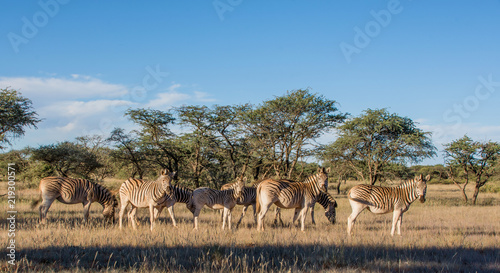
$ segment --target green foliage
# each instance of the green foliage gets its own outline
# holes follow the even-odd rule
[[[31,153],[31,159],[35,161],[43,161],[52,167],[56,175],[66,177],[75,176],[90,179],[92,172],[103,166],[98,161],[97,156],[81,145],[66,141],[55,144],[47,145],[43,145],[36,149],[33,149]]]
[[[465,189],[471,178],[475,183],[475,189],[471,203],[475,204],[480,190],[494,175],[498,173],[498,161],[500,154],[500,144],[492,141],[484,142],[474,141],[466,135],[445,145],[445,156],[448,172],[452,180],[462,191],[465,203],[468,199]]]
[[[347,121],[342,125],[338,127],[338,136],[337,140],[325,148],[322,159],[332,162],[336,162],[343,161],[358,174],[362,180],[368,179],[372,185],[383,175],[384,171],[391,163],[398,164],[417,163],[426,158],[434,157],[436,148],[432,144],[428,133],[416,127],[415,123],[409,118],[390,113],[385,109],[374,110],[368,109],[360,116]]]
[[[25,127],[31,127],[36,128],[36,124],[40,122],[41,120],[37,118],[37,114],[32,108],[32,101],[24,97],[17,91],[13,89],[5,88],[0,90],[0,149],[3,149],[5,144],[10,144],[10,140],[20,137],[25,134]]]
[[[261,105],[241,112],[242,125],[246,130],[254,151],[258,157],[262,158],[268,169],[273,171],[276,176],[286,177],[290,178],[298,161],[314,154],[312,147],[313,141],[323,134],[345,120],[346,114],[339,113],[335,102],[317,94],[312,94],[307,90],[295,90],[272,100],[264,101]]]

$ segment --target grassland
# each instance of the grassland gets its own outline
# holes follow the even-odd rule
[[[35,189],[19,189],[17,195],[16,266],[7,264],[7,248],[0,249],[2,260],[0,271],[45,271],[90,272],[95,271],[118,272],[183,272],[342,272],[500,272],[500,193],[480,193],[477,206],[463,205],[457,188],[452,185],[429,185],[426,204],[414,203],[405,215],[402,230],[403,236],[390,237],[391,215],[376,216],[366,211],[360,215],[351,238],[346,235],[346,222],[351,210],[345,195],[334,195],[338,200],[337,223],[333,226],[327,221],[320,206],[316,207],[316,225],[312,227],[309,215],[305,233],[295,226],[271,227],[272,215],[268,214],[266,218],[267,230],[260,233],[256,231],[251,217],[247,215],[239,229],[222,231],[219,214],[207,208],[200,216],[200,231],[192,231],[192,215],[181,203],[175,206],[179,227],[174,229],[165,210],[154,232],[149,231],[147,212],[143,208],[138,214],[142,224],[136,232],[129,227],[120,232],[117,227],[103,227],[100,204],[93,204],[90,224],[82,225],[82,206],[54,203],[48,214],[49,220],[47,225],[37,226],[38,210],[31,210],[29,203],[39,195]],[[2,241],[7,245],[6,197],[1,198],[1,210]],[[293,212],[285,210],[283,218],[285,222],[289,223]],[[233,223],[239,216],[242,208],[237,206],[233,212]],[[116,181],[108,181],[111,187],[116,187]],[[1,194],[5,194],[5,183],[2,183]],[[352,182],[342,187],[350,187]]]

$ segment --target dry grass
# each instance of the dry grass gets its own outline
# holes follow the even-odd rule
[[[365,212],[360,215],[354,229],[354,237],[348,238],[346,234],[346,220],[351,211],[345,195],[336,196],[339,206],[337,212],[337,224],[331,225],[327,221],[320,206],[316,207],[316,226],[311,226],[309,215],[305,233],[295,226],[271,227],[272,214],[266,216],[267,231],[259,233],[252,224],[253,220],[247,215],[240,229],[222,232],[219,213],[206,209],[200,216],[200,231],[192,231],[192,214],[181,204],[175,205],[179,228],[173,228],[167,212],[163,212],[155,231],[149,232],[147,213],[144,209],[139,211],[141,225],[137,231],[127,228],[120,232],[117,227],[103,227],[102,222],[101,207],[97,204],[92,205],[91,222],[88,226],[82,225],[82,206],[54,203],[49,212],[47,226],[37,226],[38,212],[29,208],[30,201],[38,196],[37,190],[23,190],[18,193],[18,223],[16,235],[17,266],[12,266],[3,261],[0,271],[54,271],[87,272],[91,271],[170,272],[188,271],[193,272],[308,272],[312,271],[353,272],[500,272],[500,194],[481,193],[478,207],[462,205],[457,188],[452,185],[429,185],[428,190],[428,201],[424,204],[414,203],[405,216],[402,228],[403,236],[390,237],[391,215],[378,216]],[[2,198],[1,224],[4,231],[7,227],[5,197]],[[233,221],[237,220],[242,207],[237,207],[233,212]],[[292,211],[284,211],[284,221],[290,222]],[[6,249],[2,248],[0,256],[6,261]],[[2,232],[2,240],[7,241],[6,232]],[[5,189],[3,182],[1,195]]]

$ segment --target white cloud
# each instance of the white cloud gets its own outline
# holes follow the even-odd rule
[[[212,102],[216,101],[215,99],[211,98],[209,98],[210,95],[204,92],[194,91],[195,97],[197,101],[204,102]]]
[[[100,115],[107,112],[120,112],[121,109],[125,109],[133,105],[133,103],[129,101],[123,100],[95,100],[86,102],[80,101],[61,101],[55,102],[47,106],[41,108],[38,112],[41,117],[84,117],[89,116]]]
[[[108,83],[99,79],[84,75],[72,74],[72,79],[52,77],[0,77],[0,86],[6,87],[10,87],[21,92],[26,97],[30,98],[36,103],[41,104],[50,103],[51,100],[72,99],[85,99],[98,97],[115,98],[126,95],[128,91],[124,85]]]
[[[187,94],[176,92],[167,92],[163,93],[159,93],[156,98],[150,101],[147,105],[147,107],[154,108],[163,108],[167,107],[167,108],[182,101],[184,101],[189,99],[192,97]]]
[[[136,127],[123,114],[129,108],[151,108],[163,110],[185,103],[208,102],[214,101],[209,94],[192,90],[194,86],[186,86],[173,82],[162,90],[147,90],[138,85],[130,89],[124,85],[110,83],[90,76],[78,74],[71,74],[65,78],[46,73],[41,77],[0,77],[0,88],[8,87],[20,91],[22,95],[32,100],[35,110],[43,121],[38,124],[38,129],[27,129],[24,137],[14,142],[14,148],[18,149],[28,146],[34,147],[66,140],[72,141],[79,136],[97,134],[107,136],[112,129],[119,127],[129,129]]]

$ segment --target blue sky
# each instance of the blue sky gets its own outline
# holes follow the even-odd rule
[[[500,1],[353,1],[265,1],[233,0],[199,1],[100,1],[42,0],[38,1],[0,1],[0,88],[10,86],[32,100],[36,111],[44,119],[37,130],[28,130],[23,138],[14,142],[13,148],[42,145],[90,134],[107,134],[115,127],[132,128],[122,114],[127,108],[149,107],[162,110],[181,105],[226,105],[261,102],[284,94],[289,90],[305,88],[338,102],[340,110],[356,116],[368,108],[388,108],[390,112],[410,117],[425,131],[433,132],[433,143],[441,150],[443,144],[467,134],[474,139],[500,141],[500,107]],[[330,133],[321,139],[325,144],[335,139]],[[423,163],[442,163],[442,157],[438,158]]]

